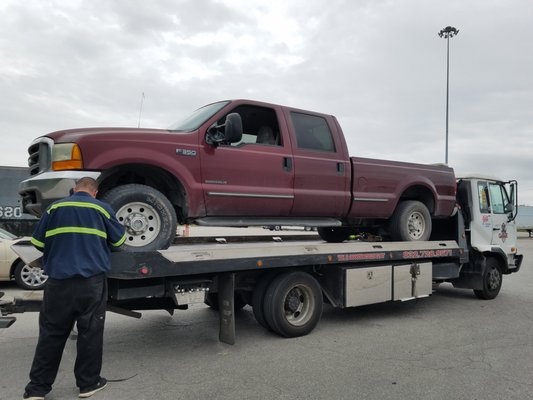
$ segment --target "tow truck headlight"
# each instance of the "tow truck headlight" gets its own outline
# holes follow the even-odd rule
[[[78,145],[74,143],[63,143],[61,144],[55,144],[52,151],[52,170],[56,171],[61,170],[83,169],[82,155],[81,151]]]

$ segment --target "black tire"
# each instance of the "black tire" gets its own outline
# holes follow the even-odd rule
[[[432,224],[431,216],[426,206],[418,201],[411,200],[407,201],[403,201],[399,203],[390,221],[390,229],[391,239],[394,241],[424,241],[429,240],[431,234]]]
[[[206,293],[204,303],[214,310],[218,312],[220,308],[218,298],[218,293],[213,293],[210,292]],[[234,299],[234,310],[236,311],[244,308],[247,304],[242,294],[238,292],[235,292]]]
[[[319,227],[317,230],[319,235],[324,241],[332,243],[340,243],[348,239],[351,233],[350,228],[344,227]]]
[[[25,290],[39,290],[43,289],[45,285],[48,278],[44,273],[42,269],[38,267],[33,267],[24,263],[22,260],[18,260],[14,270],[14,275],[15,281],[19,287]]]
[[[321,317],[323,306],[323,301],[321,288],[318,282],[309,274],[302,272],[290,272],[276,277],[269,286],[265,294],[264,303],[264,314],[266,321],[273,331],[284,337],[294,337],[303,336],[311,332],[317,324]]]
[[[111,189],[101,199],[110,204],[115,211],[118,219],[126,228],[126,241],[124,246],[130,251],[150,251],[168,248],[176,236],[177,224],[177,219],[175,211],[169,200],[159,191],[149,186],[137,184],[127,184]]]
[[[473,290],[476,297],[483,300],[489,300],[493,299],[497,297],[501,289],[503,277],[499,263],[497,259],[491,257],[486,259],[486,266],[485,270],[483,274],[483,290]]]
[[[260,276],[253,291],[251,303],[253,311],[254,316],[257,322],[263,327],[268,330],[271,330],[271,328],[268,324],[265,318],[264,313],[264,299],[266,291],[268,287],[276,275],[272,274],[265,274]]]

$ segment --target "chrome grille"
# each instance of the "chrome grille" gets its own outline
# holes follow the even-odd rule
[[[28,160],[28,164],[30,171],[30,175],[35,175],[41,172],[48,170],[50,166],[51,160],[51,154],[53,142],[50,138],[39,138],[31,144],[28,150],[29,156]]]

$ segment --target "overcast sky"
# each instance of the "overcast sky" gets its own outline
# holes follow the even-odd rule
[[[242,0],[62,0],[1,0],[0,5],[0,165],[26,166],[28,144],[35,138],[55,130],[80,127],[138,125],[141,97],[145,93],[140,126],[165,128],[194,109],[214,101],[233,98],[252,98],[336,115],[345,133],[351,155],[426,163],[443,163],[445,158],[446,43],[437,33],[450,24],[461,31],[450,42],[449,164],[459,173],[478,172],[520,181],[519,203],[533,205],[533,6],[532,0],[367,0],[274,0],[264,1]]]

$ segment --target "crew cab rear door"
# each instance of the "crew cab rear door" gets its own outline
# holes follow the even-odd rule
[[[292,109],[285,109],[285,118],[288,122],[290,135],[293,146],[294,172],[294,201],[291,212],[291,216],[344,217],[348,211],[351,197],[350,192],[351,166],[345,142],[339,127],[333,117]]]
[[[284,117],[278,109],[243,103],[236,103],[234,108],[225,111],[223,115],[218,117],[218,123],[222,125],[228,113],[237,113],[241,116],[243,127],[243,136],[241,142],[221,145],[216,147],[203,143],[201,156],[202,176],[202,184],[206,206],[207,216],[266,216],[273,217],[289,215],[293,202],[293,187],[294,173],[290,145],[282,136],[279,119]]]

